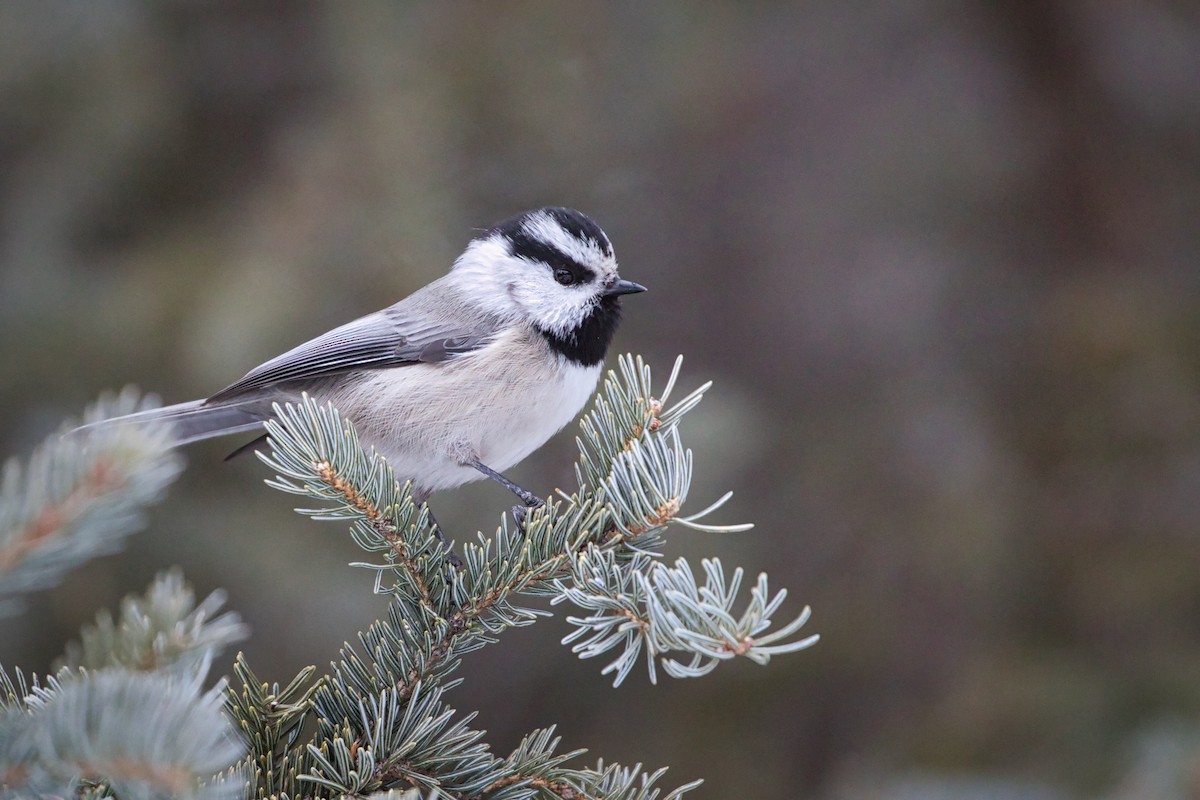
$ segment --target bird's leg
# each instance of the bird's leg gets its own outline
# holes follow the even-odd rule
[[[513,516],[518,525],[523,527],[527,508],[537,508],[545,505],[544,501],[532,493],[516,484],[504,476],[488,467],[476,459],[470,459],[467,464],[475,469],[504,486],[512,492],[524,503],[524,507],[515,505],[512,509]]]
[[[461,570],[463,566],[462,560],[453,549],[449,541],[443,532],[441,527],[432,512],[425,499],[428,494],[423,494],[420,499],[414,498],[419,504],[424,505],[427,517],[435,535],[441,544],[451,565],[457,570]]]

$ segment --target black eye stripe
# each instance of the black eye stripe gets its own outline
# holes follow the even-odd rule
[[[596,274],[591,270],[547,243],[530,237],[523,229],[505,234],[512,255],[537,263],[545,263],[550,269],[552,274],[559,269],[570,271],[575,283],[590,282]]]

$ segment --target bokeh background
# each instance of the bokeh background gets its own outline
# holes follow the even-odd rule
[[[173,402],[209,394],[268,357],[334,325],[386,305],[441,274],[476,229],[535,205],[568,204],[593,214],[614,240],[624,275],[652,288],[629,301],[617,348],[643,353],[664,377],[676,353],[686,354],[684,386],[715,379],[716,387],[683,429],[698,461],[693,509],[732,487],[723,521],[756,521],[745,535],[674,533],[669,556],[719,556],[790,589],[789,612],[811,603],[819,646],[761,667],[731,663],[706,679],[650,686],[642,673],[618,690],[555,641],[569,630],[560,619],[519,631],[468,659],[453,697],[505,751],[530,729],[556,722],[567,743],[608,759],[671,765],[674,782],[707,777],[701,797],[904,798],[1200,798],[1200,16],[1192,3],[1061,0],[986,2],[537,3],[71,2],[0,3],[0,451],[20,455],[104,389],[134,383]],[[125,553],[87,565],[0,627],[0,662],[43,671],[79,625],[166,566],[179,563],[202,594],[221,586],[254,629],[246,650],[259,675],[284,681],[306,663],[322,664],[384,609],[343,530],[297,517],[254,459],[222,464],[229,441],[191,448],[187,473]],[[459,536],[493,528],[509,496],[483,485],[435,498],[439,518]],[[566,432],[510,474],[533,489],[568,483],[575,446]]]

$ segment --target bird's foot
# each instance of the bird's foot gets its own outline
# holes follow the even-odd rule
[[[530,510],[543,507],[547,504],[541,499],[526,490],[521,498],[525,504],[513,506],[511,512],[514,520],[518,528],[524,530],[527,517]]]

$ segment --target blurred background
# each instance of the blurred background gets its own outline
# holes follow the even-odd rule
[[[1200,798],[1200,14],[1194,4],[1159,2],[572,3],[26,2],[0,5],[0,452],[20,455],[104,390],[132,383],[174,402],[210,394],[269,357],[335,325],[386,305],[442,274],[476,230],[534,205],[569,204],[593,215],[613,239],[624,275],[652,289],[629,300],[616,348],[644,354],[663,380],[676,353],[685,353],[684,388],[712,378],[717,385],[683,428],[697,461],[693,511],[729,487],[736,493],[718,521],[758,523],[748,535],[672,534],[669,557],[717,555],[790,590],[788,614],[812,604],[819,646],[761,667],[737,662],[697,682],[636,676],[619,690],[556,642],[569,630],[560,618],[506,634],[502,643],[469,657],[452,697],[505,753],[530,729],[557,722],[566,744],[612,760],[671,765],[673,784],[705,776],[699,797],[908,798]],[[324,665],[384,608],[343,529],[298,518],[255,459],[221,463],[233,440],[190,448],[188,471],[125,553],[89,564],[0,626],[0,663],[43,671],[84,621],[177,563],[202,594],[222,586],[254,632],[245,649],[261,677],[285,681],[306,664]],[[501,488],[480,485],[434,498],[438,517],[457,538],[494,527],[511,500]],[[533,489],[569,484],[575,449],[567,431],[510,474]]]

